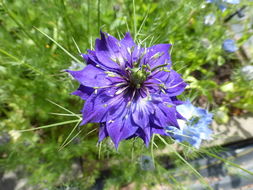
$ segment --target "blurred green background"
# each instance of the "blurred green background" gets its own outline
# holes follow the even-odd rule
[[[204,1],[186,0],[99,0],[0,0],[0,133],[0,172],[12,170],[22,171],[21,177],[26,176],[29,180],[27,184],[38,189],[56,189],[75,186],[81,189],[91,189],[94,185],[96,180],[101,178],[101,174],[112,176],[103,182],[106,189],[117,188],[130,183],[152,185],[152,183],[161,183],[165,180],[161,172],[165,173],[162,168],[158,171],[143,172],[139,163],[140,156],[144,154],[150,155],[150,151],[144,147],[140,141],[122,143],[119,152],[115,151],[110,141],[106,141],[101,147],[97,146],[97,125],[91,124],[77,128],[70,136],[73,137],[80,132],[68,145],[59,151],[61,145],[69,135],[76,123],[76,116],[67,112],[61,106],[74,113],[79,114],[83,104],[80,99],[69,94],[79,86],[63,69],[71,68],[77,70],[85,66],[76,46],[84,53],[93,47],[95,39],[99,37],[100,29],[121,39],[125,32],[130,31],[136,42],[144,46],[149,46],[159,43],[173,43],[172,58],[173,66],[189,84],[189,87],[181,98],[194,100],[196,104],[209,109],[216,114],[215,118],[218,123],[227,123],[231,115],[238,115],[253,111],[253,82],[242,71],[242,67],[252,64],[252,48],[246,46],[252,34],[252,2],[245,0],[236,5],[227,4],[227,10],[222,12],[216,4]],[[234,39],[238,48],[236,52],[230,53],[222,49],[222,44],[225,39]],[[236,14],[229,22],[224,20],[246,5],[245,15],[240,19]],[[17,130],[29,129],[53,124],[57,126],[23,133]],[[61,47],[49,39],[42,32],[54,39]],[[60,48],[64,48],[76,58],[70,56]],[[232,28],[239,24],[240,32]]]

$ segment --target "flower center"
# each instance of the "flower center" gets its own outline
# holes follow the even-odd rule
[[[139,68],[141,67],[135,67],[131,69],[130,82],[130,84],[137,88],[137,89],[141,88],[143,81],[144,83],[150,73],[145,70],[145,67]]]
[[[192,126],[196,125],[199,121],[200,119],[201,118],[197,116],[193,116],[187,121],[187,125]]]

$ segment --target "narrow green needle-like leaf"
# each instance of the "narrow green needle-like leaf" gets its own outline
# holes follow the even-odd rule
[[[82,132],[84,128],[80,130],[79,129],[78,133],[75,134],[69,141],[59,148],[59,152],[60,151],[65,147],[71,142]],[[92,133],[93,132],[97,130],[97,128],[96,128],[92,130],[85,135],[85,137]]]
[[[33,67],[33,66],[22,61],[18,59],[18,58],[2,49],[0,49],[0,52],[5,55],[11,58],[15,61],[21,65],[23,65],[30,69],[31,70],[41,75],[43,75],[43,73],[37,69]]]
[[[79,63],[82,64],[82,62],[74,56],[62,46],[56,41],[48,35],[37,28],[35,26],[36,31],[37,30],[53,42],[60,48],[68,55],[74,60]]]
[[[80,119],[80,121],[76,123],[76,124],[69,134],[68,136],[62,144],[60,148],[64,146],[64,145],[68,140],[76,129],[79,125],[81,121]]]
[[[136,17],[136,13],[135,0],[132,1],[133,7],[133,20],[134,24],[133,22],[134,26],[134,42],[136,40],[137,34],[137,26]]]
[[[74,115],[72,114],[59,113],[55,113],[51,112],[53,113],[49,113],[53,115],[64,116],[77,117],[75,116],[79,114]]]
[[[74,116],[75,116],[80,119],[81,119],[81,115],[80,117],[79,115],[74,113],[66,108],[65,108],[62,106],[48,99],[46,100],[53,104],[64,110],[68,112]]]
[[[39,127],[35,128],[20,130],[19,131],[19,132],[23,132],[32,131],[40,129],[42,129],[58,126],[68,124],[78,122],[80,122],[80,119],[76,120],[71,120],[63,122],[56,123],[52,124]]]
[[[153,135],[151,141],[151,155],[153,163],[155,163],[154,152],[154,141],[155,135]]]
[[[72,36],[72,39],[79,53],[80,55],[81,53],[80,49],[76,42],[74,38]]]
[[[102,142],[99,143],[98,157],[99,161],[101,158],[101,154]]]
[[[142,29],[142,28],[144,25],[148,16],[149,12],[148,13],[149,9],[148,8],[148,10],[143,20],[143,21],[140,26],[136,35],[137,37],[139,35]]]

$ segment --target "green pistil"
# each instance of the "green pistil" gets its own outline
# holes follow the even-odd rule
[[[146,71],[146,67],[144,64],[141,68],[137,67],[136,66],[137,65],[139,64],[136,64],[135,63],[135,67],[131,69],[131,82],[137,89],[141,88],[142,83],[145,81],[150,73],[149,71]]]
[[[187,122],[187,125],[192,126],[196,125],[199,121],[201,119],[197,116],[195,116],[191,117]]]
[[[145,81],[147,77],[145,71],[141,70],[138,70],[134,68],[133,70],[132,68],[131,82],[135,84],[137,88],[140,88],[140,85]]]

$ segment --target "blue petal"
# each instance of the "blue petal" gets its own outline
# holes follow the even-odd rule
[[[78,89],[71,94],[74,95],[81,97],[83,100],[87,100],[90,95],[94,92],[94,89],[86,86],[80,85]]]
[[[212,121],[212,114],[209,113],[205,110],[201,108],[194,107],[188,100],[186,103],[181,105],[177,106],[177,110],[181,115],[185,117],[186,121],[185,121],[178,119],[178,122],[180,126],[180,129],[175,128],[174,126],[169,126],[165,128],[167,129],[169,134],[176,140],[180,142],[187,142],[197,148],[199,148],[202,141],[203,140],[210,140],[211,138],[212,130],[208,128],[208,125],[210,125]],[[194,118],[198,118],[198,120],[194,120]]]
[[[106,126],[108,133],[116,147],[117,148],[119,144],[119,142],[130,137],[131,136],[137,131],[138,127],[135,125],[134,124],[129,114],[125,114],[127,115],[123,115],[115,120],[111,121],[107,121]]]
[[[101,123],[100,125],[99,132],[99,142],[103,141],[102,140],[108,136],[108,133],[106,129],[106,124],[105,123]]]
[[[198,115],[195,108],[191,103],[187,102],[184,104],[182,104],[176,107],[177,111],[186,119],[188,120],[193,117],[195,116],[199,116]]]
[[[132,114],[131,115],[133,119],[134,122],[142,128],[143,128],[147,127],[149,122],[150,122],[149,119],[150,116],[153,111],[153,108],[150,101],[147,100],[147,98],[139,98],[139,100],[135,102],[133,102],[131,106],[131,110]]]
[[[121,107],[126,105],[125,100],[120,95],[116,96],[114,96],[116,89],[112,88],[109,90],[111,91],[102,89],[100,90],[96,93],[94,92],[86,101],[84,107],[82,111],[83,117],[82,125],[88,123],[88,122],[95,123],[99,123],[108,121],[108,118],[111,119],[111,117],[117,117],[110,112],[112,112],[115,114],[120,112],[115,112],[112,110],[120,109]]]
[[[154,123],[159,126],[164,127],[170,125],[174,126],[179,127],[177,120],[176,113],[176,109],[173,105],[173,107],[169,107],[163,103],[155,106]]]
[[[155,45],[146,49],[147,53],[144,55],[143,60],[145,62],[149,64],[151,68],[151,69],[160,65],[162,65],[166,63],[169,64],[168,67],[169,69],[171,66],[171,58],[169,54],[169,49],[170,51],[171,44],[157,44],[159,45]]]
[[[125,35],[125,36],[120,42],[122,46],[123,44],[123,46],[131,48],[131,47],[136,46],[136,45],[133,40],[129,32],[128,31]]]
[[[168,95],[172,97],[172,96],[176,96],[181,94],[184,90],[187,85],[182,78],[176,71],[172,70],[170,70],[170,72],[161,71],[153,76],[155,77],[161,81],[165,86],[165,93],[166,91]]]
[[[101,87],[112,84],[111,83],[111,82],[107,77],[103,70],[92,65],[88,65],[82,70],[78,71],[74,71],[66,70],[68,72],[81,84],[88,87]]]
[[[120,46],[120,42],[115,38],[112,36],[111,36],[108,34],[101,32],[101,39],[97,39],[96,42],[95,50],[96,57],[100,65],[102,65],[106,67],[110,70],[114,71],[118,71],[123,70],[123,69],[125,66],[125,61],[126,59],[122,53],[122,50]]]

